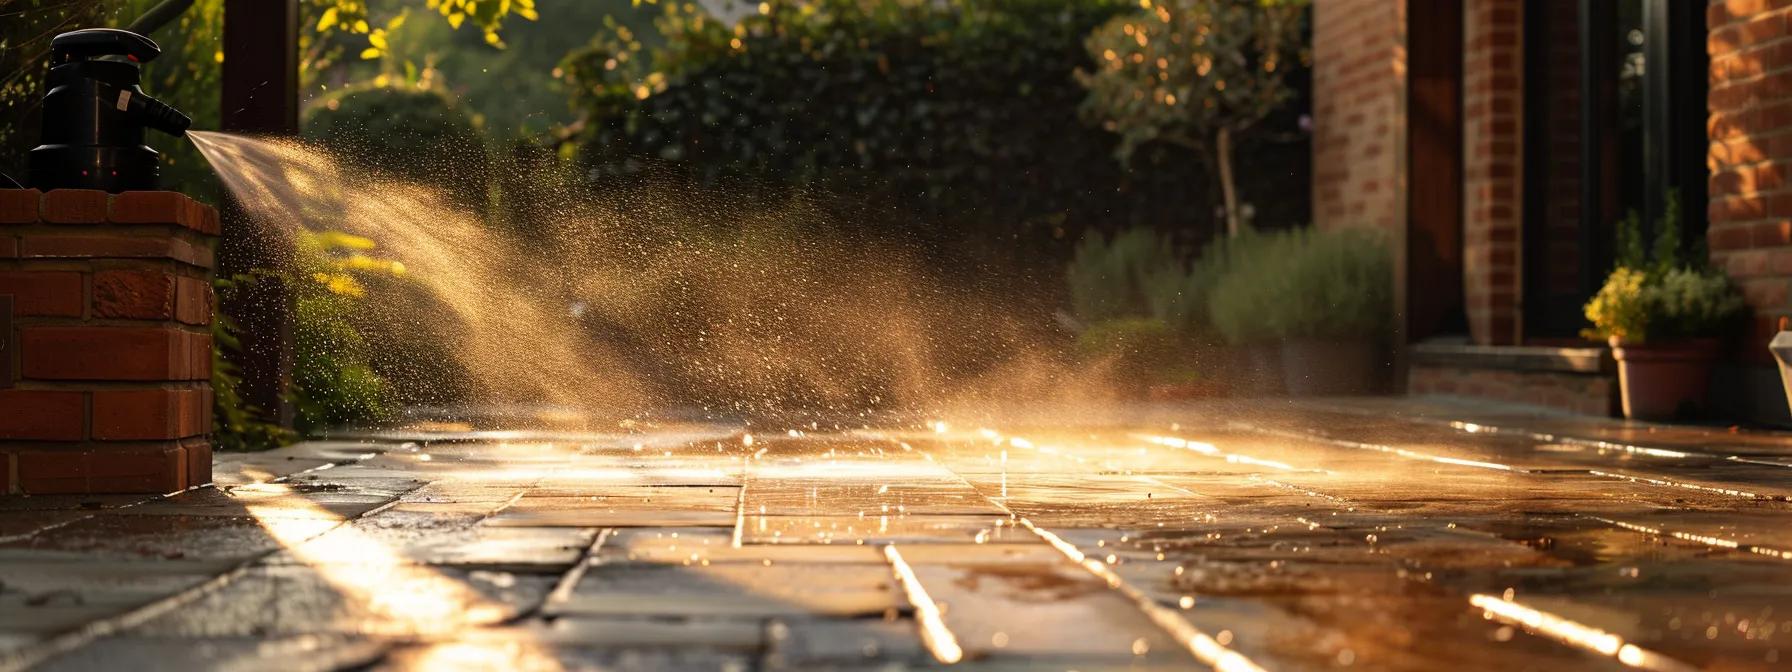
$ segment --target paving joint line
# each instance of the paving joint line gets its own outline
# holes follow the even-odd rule
[[[1229,648],[1210,636],[1176,612],[1166,607],[1127,582],[1100,560],[1090,558],[1073,544],[1021,517],[1018,522],[1070,560],[1106,583],[1134,603],[1150,621],[1166,632],[1200,662],[1222,672],[1263,672],[1263,668],[1242,654]]]
[[[1681,459],[1700,457],[1782,468],[1792,468],[1792,463],[1782,463],[1728,453],[1718,454],[1688,452],[1672,448],[1597,438],[1591,438],[1541,431],[1517,425],[1497,425],[1438,417],[1395,416],[1391,419],[1416,425],[1448,427],[1462,433],[1473,434],[1506,434],[1523,436],[1531,440],[1619,451],[1653,457]],[[1327,411],[1364,417],[1385,417],[1369,412],[1331,404],[1311,402],[1314,407]]]
[[[46,532],[89,520],[109,512],[119,511],[193,492],[209,489],[214,489],[226,492],[239,485],[220,486],[215,481],[188,487],[177,491],[153,495],[108,509],[100,509],[79,517],[42,526],[28,531],[0,537],[0,544],[24,541]],[[380,453],[369,454],[339,462],[330,462],[277,477],[248,482],[241,485],[254,485],[284,482],[294,477],[328,469],[338,466],[366,460]]]
[[[69,653],[98,639],[122,633],[189,604],[229,585],[269,559],[291,548],[282,546],[251,557],[222,573],[193,586],[126,611],[85,623],[73,629],[19,648],[0,656],[0,672],[10,672],[26,670],[59,655]],[[304,543],[396,506],[402,497],[425,487],[430,483],[422,483],[411,489],[394,495],[390,501],[351,517],[341,519],[337,524],[299,542]],[[280,482],[292,477],[333,467],[338,463],[330,463],[259,483]],[[367,459],[362,457],[339,463],[346,464]]]
[[[531,612],[546,619],[558,618],[559,614],[553,612],[550,608],[561,605],[570,599],[577,585],[588,572],[590,568],[598,563],[599,554],[603,546],[615,532],[615,528],[602,528],[571,568],[557,581],[555,586]],[[515,620],[519,620],[531,614],[519,614]]]
[[[1220,672],[1265,672],[1262,668],[1242,654],[1229,648],[1204,632],[1176,612],[1166,607],[1130,584],[1100,561],[1090,558],[1078,548],[1023,516],[1016,516],[1010,510],[1010,517],[1068,559],[1105,582],[1110,588],[1122,594],[1154,624],[1166,633],[1199,661]],[[1005,444],[1041,452],[1033,442],[1027,440],[1013,441],[1013,437],[1003,437]],[[1004,510],[1009,510],[1004,504],[996,503]]]
[[[927,592],[916,575],[897,549],[894,543],[884,545],[883,555],[894,574],[898,584],[902,586],[906,599],[914,609],[915,618],[922,642],[932,656],[942,664],[951,665],[960,662],[965,655],[956,638],[944,622],[943,614],[938,605]]]
[[[1696,669],[1670,657],[1624,642],[1617,636],[1552,614],[1527,607],[1512,601],[1510,596],[1499,597],[1478,593],[1469,593],[1468,602],[1471,607],[1481,609],[1485,616],[1525,626],[1529,632],[1536,625],[1538,629],[1530,634],[1557,641],[1564,645],[1586,649],[1618,660],[1626,665],[1664,672],[1686,672]],[[1296,491],[1309,496],[1333,502],[1334,514],[1357,515],[1355,507],[1337,512],[1336,506],[1358,504],[1348,499],[1295,487]],[[1268,479],[1252,479],[1282,487],[1293,487]],[[1313,529],[1321,525],[1296,517]],[[1039,531],[1023,518],[1022,522],[1032,529]],[[1595,518],[1622,527],[1618,522]],[[1081,553],[1067,543],[1070,551]],[[1435,530],[1440,529],[1434,524],[1426,526]],[[1453,524],[1444,529],[1456,531]],[[1099,566],[1099,561],[1085,560]]]

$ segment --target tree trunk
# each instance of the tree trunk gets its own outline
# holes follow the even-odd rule
[[[1217,133],[1215,150],[1217,166],[1221,184],[1228,237],[1235,237],[1240,233],[1241,225],[1238,199],[1232,171],[1232,154],[1230,130],[1222,127]]]

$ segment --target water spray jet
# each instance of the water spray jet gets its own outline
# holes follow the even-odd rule
[[[50,68],[43,110],[42,144],[30,151],[29,186],[42,190],[62,188],[96,189],[112,192],[157,189],[159,153],[145,143],[144,130],[149,127],[178,137],[184,135],[192,121],[185,114],[141,92],[141,64],[157,58],[161,51],[154,41],[139,34],[117,29],[84,29],[61,34],[52,39]]]

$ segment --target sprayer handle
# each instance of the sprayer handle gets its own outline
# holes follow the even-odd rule
[[[152,60],[161,53],[159,46],[152,40],[142,35],[124,30],[104,28],[95,28],[72,31],[58,35],[51,42],[51,57],[53,65],[107,55],[122,55],[140,63]]]

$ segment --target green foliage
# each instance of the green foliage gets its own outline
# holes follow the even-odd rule
[[[1377,231],[1361,229],[1319,230],[1305,228],[1270,234],[1244,234],[1228,248],[1224,270],[1212,289],[1209,309],[1213,325],[1228,342],[1241,345],[1289,338],[1377,338],[1385,336],[1392,323],[1392,262],[1385,237]]]
[[[1088,323],[1119,318],[1151,316],[1155,305],[1172,303],[1165,294],[1173,294],[1183,276],[1182,267],[1167,239],[1148,229],[1138,228],[1125,231],[1109,239],[1098,231],[1089,231],[1077,247],[1067,271],[1073,313],[1081,320]]]
[[[329,231],[300,234],[288,285],[292,290],[294,310],[294,359],[292,399],[296,413],[295,426],[301,433],[313,433],[341,425],[377,423],[391,416],[389,385],[371,368],[372,351],[352,319],[363,309],[367,294],[363,275],[403,275],[403,265],[367,256],[375,242],[365,238]]]
[[[1637,342],[1644,338],[1647,321],[1645,302],[1643,298],[1647,276],[1646,272],[1630,266],[1619,266],[1610,274],[1602,287],[1584,307],[1584,314],[1593,326],[1583,331],[1582,336],[1591,339],[1604,339],[1613,338],[1623,341]]]
[[[433,85],[450,92],[461,106],[475,112],[486,132],[499,142],[523,136],[538,144],[555,129],[576,120],[556,68],[566,54],[585,45],[608,16],[623,26],[644,31],[643,40],[657,39],[651,23],[659,8],[636,7],[630,0],[537,0],[536,7],[549,20],[512,22],[502,26],[507,48],[490,47],[475,31],[455,29],[445,21],[409,20],[387,32],[388,46],[377,60],[343,62],[334,69],[352,81]]]
[[[337,91],[316,101],[307,109],[304,127],[306,136],[376,169],[400,177],[439,186],[459,202],[481,209],[486,206],[492,170],[488,147],[478,125],[444,93],[435,89],[400,86],[363,85]]]
[[[1229,234],[1235,235],[1248,224],[1232,159],[1239,143],[1253,139],[1250,134],[1297,95],[1289,75],[1302,67],[1306,0],[1158,0],[1141,0],[1142,11],[1114,17],[1090,35],[1085,45],[1098,66],[1092,71],[1078,69],[1077,79],[1089,92],[1080,109],[1085,119],[1119,135],[1117,154],[1122,162],[1129,161],[1141,145],[1159,141],[1196,151],[1218,179]]]
[[[214,341],[212,353],[212,378],[214,427],[213,444],[216,450],[236,452],[266,450],[290,443],[296,436],[279,425],[260,420],[264,410],[255,407],[242,398],[240,391],[242,381],[240,372],[229,355],[242,352],[236,323],[226,315],[214,315],[211,328]],[[244,285],[256,281],[251,275],[234,278],[220,278],[213,282],[219,298],[229,297]]]
[[[1593,325],[1582,333],[1586,338],[1611,339],[1632,344],[1654,341],[1721,336],[1748,312],[1745,300],[1728,277],[1717,271],[1683,266],[1664,270],[1621,267],[1614,270],[1597,294],[1586,304],[1585,315]]]
[[[1616,265],[1599,291],[1582,309],[1591,326],[1582,332],[1583,337],[1600,340],[1615,340],[1635,344],[1649,341],[1720,336],[1747,313],[1746,301],[1729,278],[1719,271],[1709,268],[1702,243],[1687,246],[1681,227],[1682,214],[1677,190],[1665,193],[1664,214],[1657,227],[1655,238],[1646,251],[1640,217],[1633,209],[1617,226]]]
[[[1253,2],[1230,0],[1168,0],[1140,3],[1145,9],[1112,18],[1089,36],[1085,45],[1098,67],[1078,73],[1077,79],[1090,92],[1080,109],[1087,118],[1120,135],[1119,156],[1128,158],[1143,144],[1162,140],[1211,152],[1216,134],[1223,129],[1240,134],[1267,118],[1295,96],[1287,74],[1300,65],[1306,5],[1305,0],[1264,0]]]
[[[1150,315],[1180,333],[1187,335],[1200,335],[1207,331],[1207,295],[1212,279],[1198,269],[1186,272],[1178,265],[1145,276],[1144,292]]]
[[[1187,337],[1176,329],[1160,320],[1151,318],[1120,318],[1093,323],[1078,335],[1076,346],[1078,354],[1087,361],[1104,363],[1110,366],[1116,380],[1126,384],[1179,383],[1190,382],[1201,377],[1190,354],[1191,350]]]
[[[390,0],[372,3],[377,6],[370,10],[369,0],[305,0],[302,20],[311,22],[312,30],[301,33],[300,42],[302,75],[314,76],[346,62],[379,59],[388,54],[390,34],[404,25],[416,4],[416,0]],[[456,32],[465,24],[476,29],[485,45],[499,50],[506,46],[502,36],[505,21],[513,16],[531,21],[539,19],[534,0],[424,0],[423,7],[430,13],[438,14]],[[373,15],[382,9],[386,10],[383,21]]]
[[[367,256],[376,246],[368,239],[337,232],[299,233],[292,262],[285,272],[257,271],[217,283],[221,297],[253,290],[256,283],[279,282],[287,288],[293,305],[294,362],[291,386],[284,394],[294,407],[297,435],[311,435],[337,426],[374,424],[391,418],[394,390],[373,368],[374,348],[357,328],[356,317],[367,310],[368,280],[403,276],[403,265]],[[225,450],[260,450],[290,442],[295,434],[259,420],[263,410],[250,407],[239,395],[240,375],[227,356],[241,351],[236,328],[230,319],[221,315],[215,322],[214,384],[218,445]]]
[[[683,5],[665,2],[658,25],[665,45],[654,48],[627,26],[614,25],[590,47],[568,56],[560,69],[584,122],[576,138],[593,182],[602,185],[633,175],[688,175],[708,184],[744,177],[761,192],[792,184],[808,195],[846,194],[856,210],[846,220],[882,236],[898,231],[936,243],[932,249],[988,251],[992,256],[1053,264],[1086,227],[1143,225],[1192,229],[1189,213],[1211,212],[1197,163],[1175,148],[1145,154],[1129,169],[1110,161],[1115,138],[1081,123],[1075,109],[1084,96],[1070,74],[1088,61],[1080,43],[1088,31],[1125,8],[1120,0],[965,0],[938,3],[901,0],[773,0],[732,27]]]
[[[1658,275],[1664,275],[1671,270],[1684,267],[1698,269],[1703,269],[1708,261],[1702,238],[1688,247],[1681,222],[1683,218],[1678,189],[1669,189],[1664,196],[1664,212],[1655,232],[1655,238],[1646,250],[1640,215],[1633,208],[1618,223],[1616,233],[1616,268],[1646,269]]]

